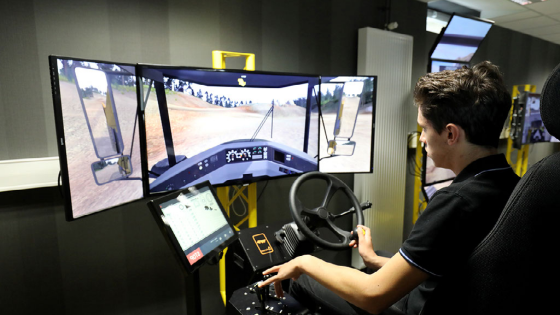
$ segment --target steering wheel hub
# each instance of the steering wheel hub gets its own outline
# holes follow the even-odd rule
[[[326,220],[328,217],[329,212],[323,207],[319,207],[317,210],[318,215],[320,219]]]

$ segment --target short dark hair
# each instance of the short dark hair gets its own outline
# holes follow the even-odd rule
[[[512,105],[511,96],[504,84],[502,76],[497,66],[488,61],[484,61],[470,68],[465,67],[455,70],[449,70],[433,73],[429,73],[419,79],[414,89],[414,101],[421,111],[423,116],[429,121],[436,132],[441,133],[448,123],[456,124],[465,130],[467,140],[473,144],[489,147],[497,147],[504,122],[507,117]]]

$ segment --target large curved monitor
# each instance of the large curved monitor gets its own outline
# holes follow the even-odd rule
[[[150,65],[137,65],[138,79],[142,81],[140,104],[143,115],[142,128],[145,139],[145,173],[149,180],[146,189],[148,194],[179,189],[208,180],[213,185],[226,185],[244,183],[318,170],[318,110],[312,88],[319,84],[319,77],[276,73],[220,70]]]
[[[140,147],[137,121],[136,78],[134,65],[101,61],[86,60],[67,57],[49,56],[50,69],[58,148],[65,202],[66,218],[72,220],[129,202],[143,197]]]
[[[376,101],[377,88],[376,90],[377,76],[337,76],[330,77],[322,76],[320,88],[321,102],[321,116],[319,166],[319,171],[327,173],[369,173],[373,171],[373,144]]]

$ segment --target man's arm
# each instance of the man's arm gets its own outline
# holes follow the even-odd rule
[[[347,301],[371,313],[377,314],[393,304],[429,277],[426,273],[408,263],[400,254],[396,254],[378,271],[369,275],[353,268],[334,265],[313,256],[307,255],[298,257],[285,264],[273,267],[265,271],[263,275],[277,272],[277,274],[263,282],[260,286],[264,286],[274,282],[277,293],[281,293],[281,281],[290,278],[296,279],[302,274],[306,274]]]

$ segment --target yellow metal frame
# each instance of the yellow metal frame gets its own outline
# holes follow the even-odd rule
[[[422,189],[422,185],[421,176],[415,176],[414,186],[413,207],[414,207],[413,212],[413,224],[416,222],[421,212],[426,208],[427,204],[426,200],[423,199],[421,191]],[[422,145],[420,141],[420,135],[422,131],[421,127],[417,124],[417,131],[418,133],[416,139],[416,155],[415,159],[416,161],[416,165],[422,165],[423,160],[422,159]]]
[[[247,221],[249,228],[257,226],[257,183],[252,183],[248,185],[240,188],[236,186],[226,187],[219,187],[217,190],[218,197],[224,208],[228,216],[230,216],[230,207],[239,196],[246,201],[248,205],[247,215],[233,226],[238,230],[241,225]],[[215,69],[226,69],[226,57],[245,57],[246,63],[244,70],[255,71],[255,54],[249,53],[243,53],[214,50],[212,53],[212,64]],[[220,287],[220,291],[224,305],[226,305],[226,287],[225,256],[227,252],[227,247],[223,252],[223,256],[219,263]],[[230,199],[229,194],[232,187],[235,191],[234,196]]]
[[[255,70],[255,54],[250,53],[246,53],[232,52],[227,51],[214,50],[212,53],[212,67],[215,69],[226,69],[226,58],[231,57],[245,57],[246,61],[246,65],[244,70],[253,71]]]
[[[508,162],[512,167],[518,176],[523,176],[527,170],[529,149],[529,145],[522,145],[521,149],[517,150],[517,157],[514,165],[511,160],[511,156],[513,149],[513,142],[510,135],[508,133],[508,140],[506,154],[506,158]],[[520,91],[532,92],[532,93],[536,92],[536,85],[517,85],[513,86],[512,97],[512,105],[513,103],[513,98],[517,97],[520,93]],[[513,104],[510,113],[510,126],[512,117],[511,113],[513,113]]]

